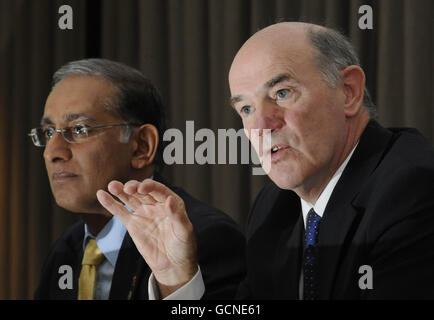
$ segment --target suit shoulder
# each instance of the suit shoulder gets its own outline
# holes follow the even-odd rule
[[[397,164],[409,166],[424,167],[429,170],[434,170],[434,148],[416,129],[408,128],[390,128],[394,136],[393,141],[387,153],[387,160],[395,160]]]
[[[55,240],[53,244],[52,244],[41,268],[39,282],[34,294],[34,299],[51,299],[50,291],[51,291],[53,281],[57,284],[57,280],[53,280],[55,276],[58,275],[58,268],[62,265],[68,265],[72,266],[76,256],[74,253],[75,249],[79,247],[84,234],[84,224],[81,220],[72,225]]]
[[[376,171],[382,178],[382,182],[378,187],[387,186],[386,190],[394,190],[402,187],[411,192],[410,188],[422,189],[432,192],[433,189],[427,189],[425,188],[434,184],[434,148],[430,144],[417,130],[405,129],[401,130],[392,128],[392,132],[394,132],[395,138]]]
[[[60,256],[68,255],[70,253],[76,248],[83,238],[84,234],[84,225],[82,221],[78,221],[72,225],[55,240],[51,245],[47,255],[45,258],[44,263],[42,267],[43,270],[50,269],[53,262]]]
[[[82,241],[84,236],[84,224],[81,220],[72,225],[67,228],[55,241],[51,246],[49,255],[53,255],[57,252],[66,250],[75,247],[78,243]]]
[[[426,219],[426,215],[434,215],[434,149],[417,131],[409,130],[395,130],[393,142],[384,153],[382,159],[370,176],[354,203],[358,206],[364,207],[371,227],[369,233],[373,235],[379,234],[391,227],[404,221],[414,221]]]
[[[417,130],[409,128],[391,128],[393,135],[392,142],[385,151],[380,162],[375,169],[368,184],[370,190],[364,190],[371,195],[371,200],[376,198],[382,202],[392,201],[392,203],[404,200],[408,203],[412,202],[412,199],[417,200],[429,195],[431,198],[434,188],[434,149],[430,144]]]
[[[421,206],[426,205],[432,205],[434,198],[434,168],[430,165],[421,162],[417,163],[412,161],[398,160],[394,160],[394,163],[390,165],[386,162],[382,163],[381,167],[377,169],[370,182],[364,192],[369,194],[370,201],[370,205],[380,208],[384,207],[389,209],[393,207],[395,211],[400,211],[409,213]]]

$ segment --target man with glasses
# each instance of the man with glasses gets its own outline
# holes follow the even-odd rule
[[[29,135],[36,146],[44,148],[44,158],[52,192],[58,205],[81,216],[81,221],[70,227],[53,245],[42,269],[41,279],[35,294],[35,299],[133,299],[164,298],[164,288],[155,289],[151,286],[148,297],[148,285],[151,269],[140,254],[124,225],[101,206],[96,195],[98,190],[107,190],[110,181],[109,190],[113,191],[127,181],[142,181],[148,178],[157,187],[167,184],[157,172],[162,163],[162,139],[164,127],[164,112],[159,94],[152,84],[138,71],[122,64],[102,59],[90,59],[67,63],[53,75],[53,87],[46,101],[41,127],[32,129]],[[179,188],[169,186],[173,193],[170,202],[165,205],[158,204],[158,196],[149,196],[149,206],[131,204],[126,210],[142,219],[141,212],[146,209],[148,213],[153,210],[159,213],[172,209],[173,201],[182,202],[185,206],[194,233],[189,240],[194,242],[197,249],[192,258],[198,261],[208,294],[205,298],[232,298],[244,272],[244,237],[233,220],[223,213],[198,201]],[[158,261],[159,250],[165,250],[153,235],[158,229],[150,223],[139,229],[155,247],[154,254]],[[65,270],[73,273],[72,283],[65,283],[63,275]],[[182,291],[171,297],[177,299],[189,299]],[[176,259],[176,251],[172,258]]]

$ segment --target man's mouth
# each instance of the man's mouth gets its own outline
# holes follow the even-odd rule
[[[54,181],[63,180],[65,179],[77,177],[77,175],[73,173],[64,171],[60,172],[58,172],[53,174],[52,176],[52,180]]]
[[[271,151],[270,149],[271,154],[277,153],[279,151],[283,149],[289,148],[289,146],[285,145],[274,145],[271,149]]]
[[[277,152],[278,150],[282,149],[282,146],[277,146],[273,148],[272,148],[271,152],[272,150],[272,154],[273,153]]]

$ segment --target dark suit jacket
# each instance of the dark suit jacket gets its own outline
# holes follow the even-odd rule
[[[206,289],[203,299],[232,299],[235,295],[239,282],[245,277],[245,240],[244,236],[234,221],[222,212],[195,199],[180,188],[168,186],[183,199],[189,218],[193,225],[197,243],[197,254]],[[35,293],[35,299],[77,299],[78,278],[80,274],[83,251],[84,223],[80,221],[67,230],[53,245],[43,266],[40,281]],[[113,276],[109,299],[148,299],[148,280],[151,273],[150,269],[136,248],[127,231],[118,258]],[[73,289],[60,289],[58,283],[61,276],[58,268],[63,265],[70,265],[73,270]],[[164,183],[159,175],[155,174],[154,179]]]
[[[385,129],[374,121],[370,121],[361,137],[358,145],[334,190],[323,215],[319,233],[319,299],[353,299],[434,298],[434,149],[415,129]],[[303,250],[304,226],[301,211],[300,199],[294,192],[280,189],[273,182],[262,190],[256,200],[248,222],[247,235],[247,259],[248,273],[238,292],[238,298],[269,299],[298,299]],[[366,271],[358,272],[361,265],[371,266],[373,273],[373,289],[359,289],[359,278],[367,275]]]

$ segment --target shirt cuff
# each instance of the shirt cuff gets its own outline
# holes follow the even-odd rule
[[[192,279],[180,288],[175,291],[169,295],[162,300],[200,300],[204,294],[205,290],[205,286],[203,280],[200,268],[198,265],[198,270]],[[159,300],[160,296],[158,284],[152,272],[148,281],[148,292],[149,300]]]

